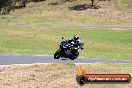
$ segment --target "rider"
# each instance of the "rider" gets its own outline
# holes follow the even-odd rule
[[[72,39],[68,40],[69,42],[73,43],[73,46],[78,48],[79,49],[83,49],[83,47],[84,43],[80,40],[79,35],[75,34]]]

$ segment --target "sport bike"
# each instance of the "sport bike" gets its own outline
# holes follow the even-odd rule
[[[62,43],[59,44],[59,49],[55,52],[54,57],[54,59],[64,58],[68,58],[72,60],[73,60],[77,58],[79,54],[79,51],[83,49],[84,48],[80,48],[73,46],[75,45],[74,42],[69,42],[68,40],[64,40],[60,42]],[[63,36],[62,39],[64,39]]]

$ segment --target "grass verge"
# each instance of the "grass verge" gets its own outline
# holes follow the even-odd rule
[[[132,59],[132,30],[130,29],[98,29],[78,28],[72,28],[56,27],[52,27],[34,26],[19,26],[1,25],[0,30],[0,53],[3,54],[7,54],[5,53],[12,54],[18,54],[43,55],[53,55],[55,51],[56,51],[61,40],[62,35],[65,39],[72,38],[73,34],[79,34],[83,42],[84,40],[85,45],[84,46],[84,50],[80,52],[80,56],[82,57],[95,58],[103,58],[122,59]]]

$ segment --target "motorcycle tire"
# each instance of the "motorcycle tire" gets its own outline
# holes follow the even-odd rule
[[[55,53],[54,55],[54,59],[59,59],[60,57],[59,52],[60,52],[59,48]]]
[[[79,54],[79,53],[78,51],[76,55],[71,55],[70,59],[73,60],[77,58]]]
[[[73,60],[77,58],[77,56],[71,56],[70,59]]]

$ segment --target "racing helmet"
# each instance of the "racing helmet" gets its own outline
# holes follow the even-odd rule
[[[76,33],[73,38],[74,40],[78,40],[79,38],[79,37]]]

